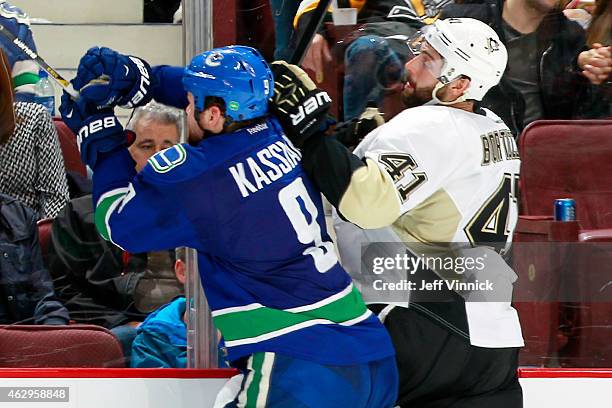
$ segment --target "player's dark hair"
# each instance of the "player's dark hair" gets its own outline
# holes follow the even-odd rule
[[[230,121],[226,113],[227,106],[225,102],[222,98],[214,96],[207,96],[205,100],[204,106],[204,110],[216,105],[221,111],[222,115],[226,118],[226,123],[224,127],[224,132],[228,133],[246,127],[253,125],[261,121],[261,118],[256,118],[248,120],[242,121]]]
[[[226,105],[225,101],[221,98],[216,96],[207,96],[205,100],[204,106],[204,110],[206,110],[213,106],[217,106],[221,111],[221,112],[225,117],[226,115]]]

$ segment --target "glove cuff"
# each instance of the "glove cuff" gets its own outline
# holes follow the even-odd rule
[[[80,129],[76,137],[82,160],[93,169],[100,154],[109,152],[124,144],[126,139],[124,131],[122,126],[116,117],[112,112],[102,112],[94,115],[86,119]]]
[[[327,92],[317,89],[306,92],[300,103],[295,105],[290,110],[285,111],[279,106],[271,105],[273,111],[283,126],[285,133],[291,133],[290,138],[297,147],[301,147],[308,138],[317,133],[323,132],[328,128],[327,117],[327,112],[331,104],[331,100]]]

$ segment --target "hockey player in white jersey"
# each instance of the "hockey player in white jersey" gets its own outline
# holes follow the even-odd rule
[[[482,22],[471,19],[451,19],[435,22],[409,42],[415,56],[406,64],[407,80],[402,95],[408,109],[370,133],[352,153],[335,138],[320,132],[306,139],[300,131],[299,101],[306,107],[308,102],[286,84],[296,80],[312,94],[314,87],[295,66],[276,65],[275,78],[287,78],[275,88],[287,94],[276,98],[275,108],[291,140],[302,149],[304,168],[344,221],[337,225],[338,244],[342,261],[356,281],[360,281],[365,300],[389,330],[396,348],[400,380],[398,405],[402,407],[522,407],[522,393],[517,376],[518,353],[523,341],[517,314],[510,304],[514,274],[499,254],[507,250],[517,218],[516,190],[520,163],[515,142],[506,126],[493,112],[478,108],[478,103],[492,86],[497,84],[506,67],[507,53],[496,33]],[[451,259],[451,267],[423,263],[411,272],[404,255],[421,261]],[[364,258],[361,245],[372,241],[392,241],[395,245],[379,245],[388,258],[379,257],[375,246],[368,247]],[[394,288],[409,289],[398,296]],[[418,281],[399,282],[412,276]],[[465,265],[468,258],[472,258],[472,267]],[[396,252],[398,246],[408,252]]]

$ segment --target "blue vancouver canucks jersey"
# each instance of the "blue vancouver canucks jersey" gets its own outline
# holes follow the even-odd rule
[[[94,172],[94,198],[96,205],[96,223],[102,235],[128,251],[139,252],[185,246],[197,248],[200,274],[216,327],[222,332],[230,361],[255,352],[270,351],[324,364],[344,365],[362,363],[393,355],[393,349],[386,330],[367,308],[348,275],[339,264],[326,228],[320,195],[306,176],[300,164],[300,153],[284,136],[277,120],[270,119],[232,133],[208,137],[195,146],[177,145],[154,155],[143,170],[136,175],[127,149],[121,149],[101,159]]]

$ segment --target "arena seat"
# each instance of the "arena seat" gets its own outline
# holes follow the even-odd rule
[[[54,118],[53,120],[57,131],[66,169],[68,171],[72,171],[79,174],[84,177],[87,177],[87,173],[86,168],[81,159],[75,136],[65,123],[59,118]]]
[[[521,203],[524,215],[552,215],[554,199],[568,197],[576,200],[577,219],[582,229],[595,229],[612,228],[612,162],[610,154],[612,150],[612,120],[581,120],[577,121],[537,121],[528,126],[519,138],[519,147],[522,162],[521,177],[522,189]]]
[[[108,330],[100,326],[90,325],[51,326],[47,325],[2,325],[0,329],[0,367],[24,368],[29,367],[90,367],[119,368],[124,367],[124,358],[120,344],[113,334]]]
[[[547,365],[553,355],[562,366],[600,367],[612,364],[612,288],[609,271],[601,267],[612,263],[612,147],[612,120],[580,120],[576,121],[537,121],[528,126],[519,137],[519,149],[521,156],[521,214],[515,231],[513,261],[519,279],[515,285],[515,304],[521,319],[526,345],[521,355],[521,365]],[[576,222],[557,222],[553,220],[554,200],[559,198],[573,198],[576,203]]]

